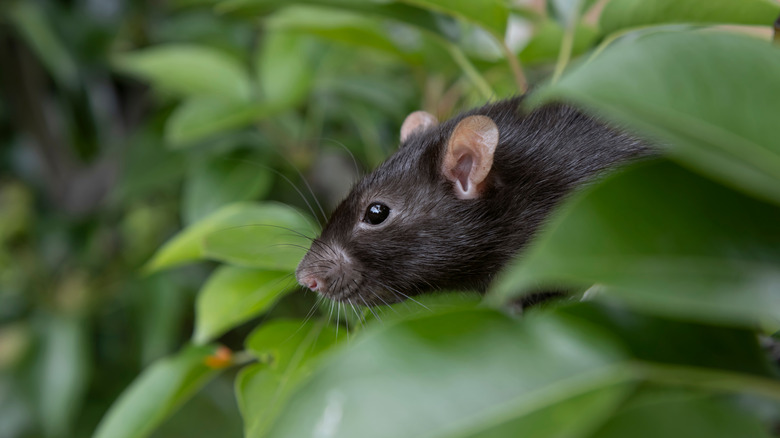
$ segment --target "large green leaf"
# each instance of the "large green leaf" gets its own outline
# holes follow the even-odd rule
[[[197,344],[203,344],[218,336],[227,330],[264,312],[285,292],[290,290],[292,280],[289,273],[285,272],[266,271],[228,266],[222,266],[215,271],[204,285],[198,296],[196,306],[196,325],[192,340]]]
[[[146,273],[205,258],[212,258],[260,268],[284,270],[293,270],[308,244],[306,236],[313,237],[315,232],[312,221],[300,212],[289,206],[269,202],[256,204],[246,203],[238,203],[225,206],[198,222],[181,231],[162,246],[145,267]],[[208,251],[206,244],[208,238]]]
[[[286,8],[276,13],[266,20],[267,27],[275,32],[284,33],[298,32],[317,36],[321,38],[360,47],[364,47],[390,54],[412,62],[419,62],[419,56],[415,57],[413,51],[404,50],[384,31],[382,19],[374,17],[361,15],[354,12],[315,6],[298,6]]]
[[[507,269],[493,289],[493,299],[505,300],[524,291],[555,284],[599,284],[606,288],[602,293],[661,313],[721,322],[726,321],[752,325],[760,318],[780,318],[780,207],[753,199],[668,163],[660,162],[641,165],[604,181],[571,200],[553,219],[519,260]]]
[[[623,306],[587,301],[558,306],[554,309],[554,313],[565,315],[595,324],[619,338],[629,351],[634,359],[656,364],[665,364],[703,369],[729,371],[735,374],[752,375],[764,377],[775,377],[775,373],[771,368],[769,361],[755,334],[752,330],[697,323],[647,315],[629,311]]]
[[[764,197],[780,202],[780,144],[775,136],[776,115],[780,113],[780,80],[780,49],[758,39],[739,35],[713,32],[652,34],[632,43],[619,44],[606,50],[603,54],[573,70],[554,85],[542,91],[537,97],[544,99],[569,99],[593,109],[607,117],[637,128],[669,144],[668,151],[674,158],[732,185]]]
[[[166,122],[165,131],[166,142],[172,147],[177,148],[191,146],[197,141],[219,133],[249,125],[254,122],[276,114],[281,111],[289,108],[289,104],[277,102],[246,102],[226,101],[220,98],[208,96],[210,97],[195,97],[187,99],[177,107]]]
[[[308,220],[297,212],[293,212],[280,210],[278,215],[265,214],[254,222],[245,225],[226,228],[209,233],[203,240],[203,247],[206,257],[236,265],[241,266],[290,272],[295,269],[308,248],[308,238],[312,237],[315,231]]]
[[[245,423],[245,437],[250,438],[264,437],[273,421],[283,409],[291,394],[310,373],[314,366],[314,360],[337,343],[339,337],[334,327],[325,325],[323,321],[317,322],[297,320],[277,320],[262,325],[248,337],[247,348],[264,362],[243,369],[236,380],[236,390]],[[342,330],[341,337],[345,334]]]
[[[217,210],[225,205],[236,202],[247,201],[265,196],[271,188],[273,176],[269,169],[252,161],[243,159],[241,155],[220,157],[207,160],[199,160],[192,164],[184,184],[183,203],[183,215],[187,224],[192,224]]]
[[[126,53],[117,56],[114,63],[118,69],[150,81],[155,87],[184,96],[208,96],[231,101],[248,101],[251,95],[251,84],[247,70],[233,58],[225,53],[209,47],[183,44],[169,44],[156,46],[138,51]]]
[[[560,318],[550,317],[523,324],[494,311],[484,309],[450,312],[418,318],[381,328],[332,358],[294,395],[270,432],[271,437],[326,436],[346,438],[370,436],[374,437],[473,436],[486,432],[498,433],[509,423],[512,430],[533,430],[535,437],[552,436],[579,426],[592,428],[592,421],[611,411],[630,386],[620,383],[626,375],[616,371],[615,364],[624,357],[621,349],[591,326]],[[591,397],[592,407],[600,406],[601,413],[589,408],[584,419],[573,406],[581,396]],[[551,423],[533,415],[548,408],[571,416]],[[574,426],[566,420],[584,420]],[[571,403],[568,409],[558,403]]]
[[[286,0],[227,0],[220,3],[217,7],[218,12],[253,16],[266,14],[280,8],[289,6],[293,4],[314,6],[325,6],[354,12],[365,17],[374,17],[387,18],[411,25],[448,39],[453,39],[457,37],[452,30],[453,26],[445,17],[420,7],[394,2],[377,2],[361,0],[297,0],[293,2]]]
[[[283,32],[270,32],[264,40],[263,44],[257,54],[255,67],[257,72],[259,88],[264,99],[273,102],[284,102],[293,105],[298,103],[305,98],[311,88],[315,70],[310,53],[311,41],[304,36]]]
[[[124,392],[113,404],[102,420],[95,433],[94,438],[139,438],[147,436],[182,403],[220,371],[207,365],[207,358],[215,352],[215,348],[210,346],[197,347],[188,346],[174,356],[159,360],[146,369]]]
[[[611,0],[606,5],[600,17],[600,28],[605,33],[610,33],[622,29],[656,24],[675,23],[725,24],[759,25],[770,26],[780,13],[780,4],[770,0],[709,0],[704,2],[697,0]]]
[[[532,313],[518,321],[488,309],[448,310],[438,314],[416,315],[407,320],[374,328],[357,343],[332,355],[297,389],[267,436],[274,437],[322,436],[329,437],[484,437],[507,438],[520,436],[547,437],[587,437],[612,430],[614,412],[621,411],[624,400],[642,383],[663,382],[675,388],[696,384],[700,392],[674,389],[684,396],[700,396],[708,388],[780,397],[780,386],[768,374],[765,356],[756,354],[756,341],[745,331],[716,328],[636,315],[619,308],[605,310],[594,304],[578,304],[554,313]],[[758,423],[754,416],[721,407],[712,412],[723,413],[724,428],[734,436],[751,436]],[[653,412],[632,421],[649,436],[668,436],[670,421],[652,425]],[[737,370],[728,365],[715,372],[696,362],[697,341],[715,348],[704,355],[722,364],[740,363]],[[674,409],[678,400],[660,400],[662,410]],[[711,430],[705,421],[695,421],[690,430]],[[287,334],[281,333],[262,345],[274,345]],[[678,366],[658,367],[653,362],[659,361]],[[718,358],[745,353],[743,358]],[[683,356],[681,363],[676,363],[675,356]],[[679,338],[669,341],[670,332]]]
[[[770,434],[760,422],[743,407],[741,408],[734,402],[717,398],[711,395],[677,389],[664,389],[652,388],[643,390],[591,437],[596,438],[621,438],[630,436],[634,438],[680,437],[735,438],[733,437],[769,438]]]
[[[431,10],[437,11],[463,19],[480,25],[497,37],[502,40],[506,31],[507,23],[509,16],[509,9],[508,2],[504,0],[484,0],[480,1],[466,0],[400,0],[400,2],[414,5]]]

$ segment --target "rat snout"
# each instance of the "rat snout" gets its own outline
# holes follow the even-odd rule
[[[296,277],[300,285],[309,289],[316,292],[320,292],[325,289],[325,282],[323,279],[312,273],[304,274],[300,272],[296,272]]]
[[[351,260],[341,248],[335,248],[331,245],[326,246],[321,242],[315,240],[312,247],[299,264],[296,270],[296,278],[299,284],[304,287],[334,299],[340,300],[353,292],[352,287],[360,283],[359,275]]]

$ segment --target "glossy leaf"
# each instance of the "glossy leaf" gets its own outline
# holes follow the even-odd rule
[[[769,438],[770,434],[758,420],[746,409],[740,407],[732,401],[717,398],[711,395],[677,389],[662,389],[652,388],[643,390],[591,437],[596,438],[620,438],[629,436],[639,438],[653,438],[667,436],[721,438],[743,437],[760,438]]]
[[[227,227],[212,232],[204,236],[203,247],[206,257],[234,265],[290,272],[294,271],[308,248],[309,240],[316,233],[307,218],[294,211],[280,209],[274,214],[266,213],[252,222],[248,222],[241,226]]]
[[[168,44],[119,55],[115,60],[115,64],[118,69],[149,81],[156,87],[183,96],[208,96],[228,101],[248,101],[251,93],[251,85],[246,69],[230,56],[218,50],[202,46],[179,44]]]
[[[208,138],[216,134],[246,126],[254,122],[276,114],[290,107],[286,104],[257,102],[252,103],[228,101],[212,97],[194,97],[186,100],[176,108],[167,121],[165,128],[165,137],[167,144],[176,149],[193,145],[196,141]]]
[[[647,315],[642,313],[631,312],[623,306],[587,301],[563,305],[553,309],[554,313],[571,317],[595,324],[619,338],[634,359],[655,364],[670,364],[701,369],[719,370],[748,375],[773,378],[774,373],[763,349],[752,330],[697,323]]]
[[[771,26],[774,21],[780,13],[780,4],[770,0],[709,0],[705,2],[694,0],[610,0],[606,5],[600,16],[600,28],[605,33],[611,33],[622,29],[657,24],[686,23],[709,24],[735,24]]]
[[[366,17],[372,17],[385,18],[408,24],[454,41],[457,36],[453,30],[453,24],[444,17],[425,8],[399,2],[376,2],[361,0],[297,0],[295,4],[313,6],[321,6],[353,12]],[[285,0],[227,0],[221,2],[217,7],[218,12],[254,16],[267,14],[280,8],[290,6],[289,2]]]
[[[297,32],[310,35],[315,35],[321,38],[354,46],[369,48],[399,57],[408,61],[415,60],[414,54],[401,49],[383,29],[383,22],[379,18],[362,16],[353,12],[321,7],[308,6],[304,7],[290,7],[276,13],[266,21],[268,27],[274,31],[288,33]]]
[[[406,436],[470,436],[497,430],[510,422],[515,430],[525,427],[533,431],[532,422],[539,426],[540,418],[523,419],[543,410],[601,389],[617,388],[598,404],[608,412],[628,387],[616,388],[623,376],[615,371],[614,365],[624,356],[621,349],[590,326],[558,318],[537,319],[533,324],[522,324],[491,310],[469,310],[417,318],[374,331],[324,364],[294,396],[270,432],[269,437],[307,436],[364,437],[369,430],[374,438]],[[550,436],[573,427],[564,420],[553,423],[547,422],[546,434],[539,433],[536,437]],[[597,418],[604,414],[590,410],[590,417]]]
[[[307,239],[296,233],[301,233],[308,236],[314,236],[313,222],[301,213],[291,207],[274,203],[239,203],[226,206],[180,232],[163,245],[145,267],[146,273],[205,258],[229,261],[238,261],[242,264],[269,269],[294,269],[304,250],[291,245],[308,245]],[[206,242],[210,238],[210,244],[207,251]]]
[[[473,22],[480,25],[502,40],[506,30],[509,12],[508,2],[501,0],[485,0],[477,2],[470,0],[401,0],[401,2],[437,11],[457,17],[461,19]]]
[[[544,229],[522,258],[507,270],[493,290],[493,299],[507,299],[524,291],[553,284],[599,284],[607,288],[602,293],[660,313],[704,320],[752,325],[761,318],[780,318],[780,216],[780,208],[743,195],[666,162],[642,165],[607,179],[571,200]]]
[[[192,224],[228,204],[236,202],[247,201],[264,197],[272,187],[273,175],[270,170],[263,165],[237,155],[220,157],[209,160],[201,160],[193,164],[184,183],[183,194],[183,215],[187,224]]]
[[[364,312],[366,322],[377,321],[382,324],[386,324],[422,316],[428,316],[433,312],[438,314],[475,309],[481,302],[482,296],[475,292],[471,293],[470,292],[440,292],[415,296],[412,300],[407,300],[388,305],[376,306]]]
[[[620,44],[610,48],[596,58],[574,69],[557,83],[541,92],[536,98],[556,100],[569,99],[592,109],[606,117],[639,129],[668,145],[667,149],[673,158],[731,185],[780,203],[780,145],[775,134],[776,114],[780,113],[780,101],[774,97],[780,94],[780,49],[755,38],[732,34],[708,32],[650,34],[631,44]]]
[[[303,56],[311,46],[310,41],[304,36],[281,32],[271,32],[264,40],[263,44],[256,57],[256,66],[259,88],[264,99],[273,102],[284,102],[293,105],[302,101],[310,91],[314,77],[313,73],[315,69],[311,62],[312,56]]]
[[[275,320],[261,326],[250,335],[247,342],[247,348],[264,362],[244,368],[236,379],[236,390],[245,422],[245,438],[265,437],[271,423],[282,411],[292,393],[311,372],[316,358],[336,344],[339,337],[333,326],[324,325],[323,321],[318,322],[297,320]],[[341,337],[346,334],[342,330]]]
[[[198,347],[188,346],[174,356],[159,360],[147,368],[121,395],[103,418],[93,438],[139,438],[147,436],[184,401],[218,373],[218,369],[213,368],[206,365],[207,358],[214,353],[215,348],[210,346]]]
[[[192,340],[197,344],[203,344],[213,339],[233,327],[263,313],[294,285],[294,281],[287,272],[266,271],[228,266],[221,266],[211,275],[199,293],[196,304],[196,325]]]

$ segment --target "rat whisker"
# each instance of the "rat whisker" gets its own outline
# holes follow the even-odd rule
[[[315,238],[309,236],[300,231],[293,228],[272,224],[247,224],[246,226],[260,226],[277,228],[289,231],[296,235],[306,239],[313,242]]]
[[[395,292],[399,294],[409,300],[417,304],[425,309],[429,311],[431,311],[431,309],[417,300],[416,300],[410,296],[405,294],[404,293],[397,290]]]
[[[356,317],[357,317],[362,329],[366,328],[365,327],[363,316],[361,314],[356,308],[353,302],[352,301],[348,301]]]
[[[276,225],[268,224],[245,224],[243,225],[238,225],[221,228],[215,232],[218,232],[232,230],[236,229],[252,227],[271,227],[283,229],[292,232],[296,234],[284,234],[281,236],[298,237],[304,238],[310,241],[316,240],[298,231],[291,228]]]
[[[369,288],[367,290],[378,299],[386,306],[392,310],[396,313],[398,313],[396,309],[395,309],[383,299],[381,295],[376,293],[376,292]]]
[[[364,306],[368,308],[368,310],[372,313],[376,320],[378,320],[381,324],[382,322],[382,321],[378,314],[376,313],[372,307],[373,306],[369,306],[365,299],[362,295],[358,295],[358,296],[363,302]]]
[[[318,227],[321,231],[323,223],[315,212],[308,199],[304,195],[302,191],[285,175],[279,171],[269,166],[249,160],[244,159],[226,158],[222,159],[229,160],[240,161],[264,168],[274,173],[284,179],[299,195],[317,221]],[[327,222],[327,217],[325,217],[325,221]],[[319,210],[322,210],[321,206]],[[323,216],[325,216],[323,211]],[[317,202],[318,206],[319,202]],[[305,216],[303,216],[305,220]]]
[[[309,191],[317,206],[318,207],[324,221],[326,223],[328,218],[322,206],[316,196],[312,188],[300,170],[285,156],[275,149],[274,149],[280,157],[286,161],[296,172],[300,177],[303,182]]]
[[[332,142],[343,148],[350,156],[352,159],[356,173],[355,174],[358,178],[362,176],[362,173],[359,168],[356,158],[352,152],[345,144],[341,142],[336,139],[327,137],[324,137],[321,139]]]

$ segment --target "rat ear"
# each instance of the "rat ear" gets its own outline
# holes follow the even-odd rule
[[[411,134],[419,130],[424,130],[430,127],[436,127],[439,123],[435,116],[425,111],[415,111],[408,115],[402,124],[400,136],[401,143],[404,143]]]
[[[494,153],[499,140],[499,130],[491,118],[482,115],[468,116],[460,121],[450,137],[442,164],[442,174],[453,183],[456,196],[461,199],[475,199],[479,197],[488,174],[492,168]]]

